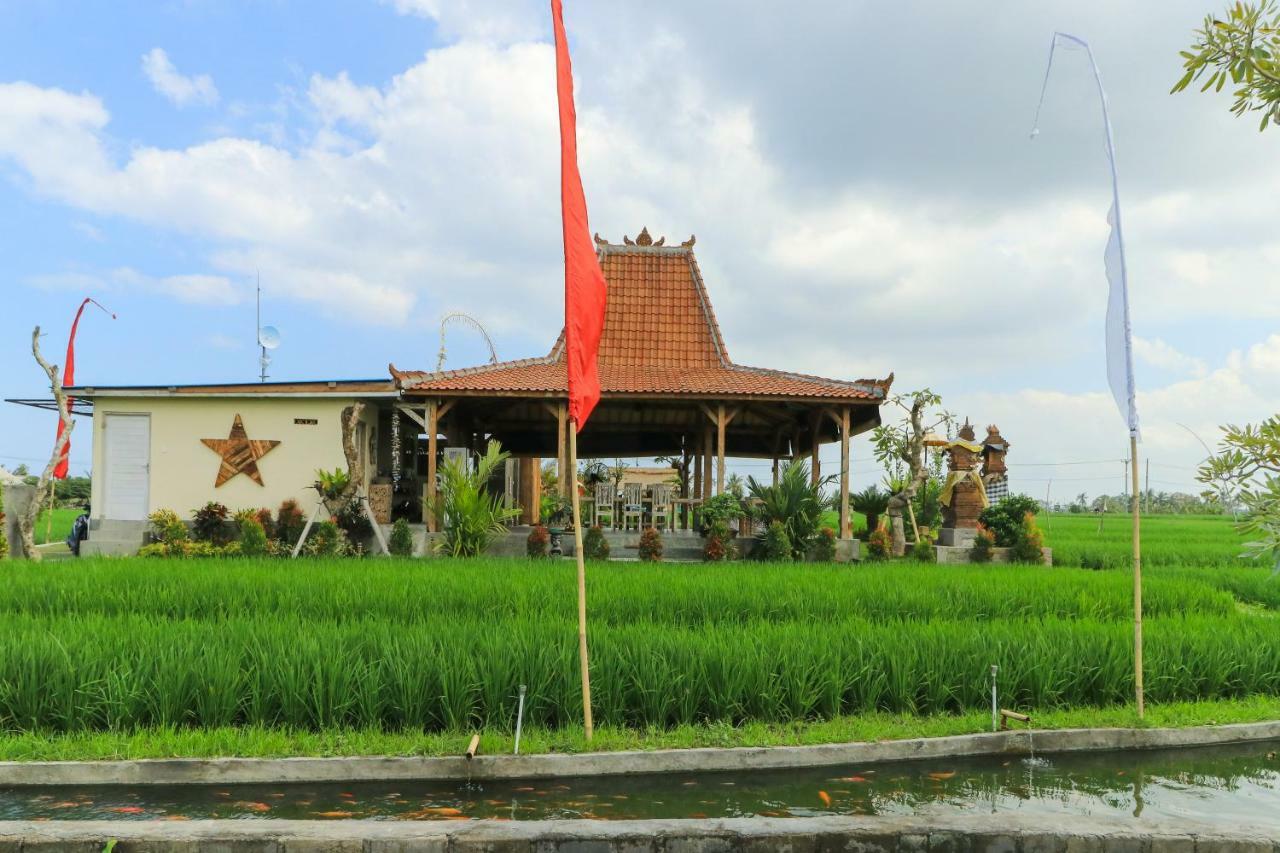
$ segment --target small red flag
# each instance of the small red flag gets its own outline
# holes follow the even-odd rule
[[[105,308],[91,298],[85,298],[81,304],[74,318],[69,337],[66,356],[62,374],[62,384],[63,388],[74,386],[75,359],[74,346],[79,322],[86,306],[92,303],[106,312]],[[65,479],[68,475],[70,443],[69,439],[64,446],[59,460],[52,475],[56,479]],[[60,416],[56,436],[57,440],[61,440],[64,430],[64,425]],[[73,404],[74,400],[68,397],[67,403],[69,407]],[[110,315],[115,319],[115,314]]]
[[[565,341],[568,378],[569,417],[580,431],[601,397],[596,357],[605,319],[606,284],[589,228],[585,198],[577,161],[576,115],[573,97],[572,68],[563,21],[561,0],[551,0],[556,52],[557,89],[561,143],[561,190],[565,271]]]

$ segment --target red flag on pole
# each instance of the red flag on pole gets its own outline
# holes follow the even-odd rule
[[[85,298],[81,304],[74,318],[69,337],[65,362],[62,373],[62,384],[64,388],[74,386],[75,382],[74,378],[75,364],[74,345],[80,319],[86,306],[92,303],[106,312],[105,308],[91,298]],[[64,446],[59,460],[53,473],[53,477],[57,479],[65,479],[68,475],[70,443],[69,439]],[[60,441],[64,431],[64,425],[60,416],[58,423],[56,438]],[[67,398],[68,407],[74,402],[71,398]],[[115,314],[110,315],[115,319]]]
[[[586,203],[577,159],[576,117],[573,95],[572,69],[563,20],[561,0],[551,0],[556,54],[557,90],[561,143],[561,181],[563,236],[565,263],[565,341],[568,376],[569,418],[581,429],[598,402],[600,395],[597,361],[599,344],[604,324],[606,300],[606,284],[589,228]]]

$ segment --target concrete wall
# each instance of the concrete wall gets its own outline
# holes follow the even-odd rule
[[[93,471],[105,473],[104,426],[108,414],[150,414],[150,470],[148,512],[170,508],[184,518],[209,501],[219,501],[234,511],[243,508],[278,507],[283,500],[293,498],[306,511],[315,504],[316,494],[311,488],[317,468],[346,468],[341,442],[341,411],[355,401],[349,397],[269,397],[256,395],[237,397],[97,397],[93,421]],[[264,483],[260,485],[243,473],[214,488],[221,457],[201,442],[201,438],[228,438],[236,414],[240,415],[249,438],[277,440],[281,442],[257,463]],[[92,486],[93,517],[103,519],[105,478],[95,475]],[[373,428],[375,411],[371,405],[364,412],[366,446]],[[315,424],[297,423],[314,419]]]

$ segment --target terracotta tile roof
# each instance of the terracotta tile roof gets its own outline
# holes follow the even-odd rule
[[[693,238],[678,246],[664,246],[664,240],[653,241],[644,230],[634,242],[625,237],[623,245],[610,244],[596,237],[608,286],[608,300],[598,362],[603,393],[720,396],[748,395],[883,400],[893,379],[846,381],[733,364],[729,357],[693,252]],[[547,356],[442,372],[402,371],[389,367],[400,388],[409,391],[495,392],[549,394],[565,391],[566,381],[562,334]]]

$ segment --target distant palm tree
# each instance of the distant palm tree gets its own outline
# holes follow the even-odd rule
[[[890,493],[880,490],[877,486],[873,485],[860,492],[850,493],[850,506],[854,511],[864,515],[866,519],[868,532],[873,531],[879,527],[879,518],[887,510]]]

